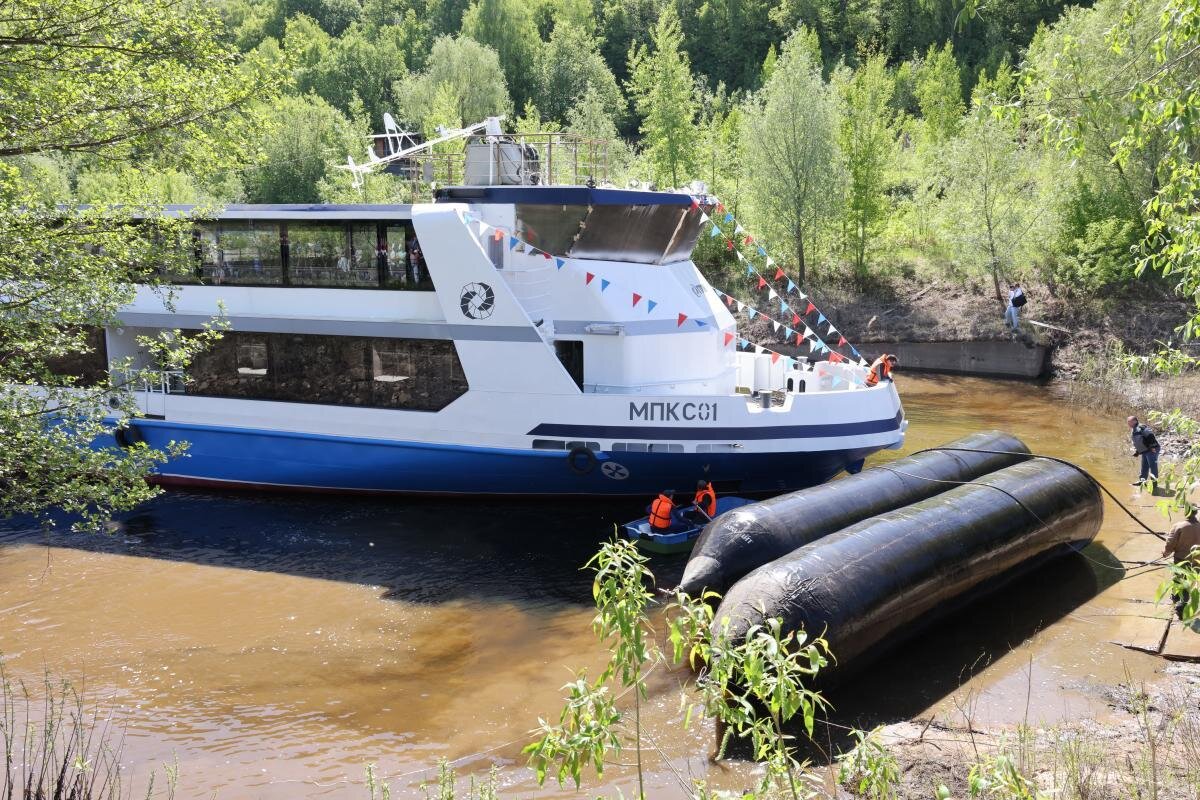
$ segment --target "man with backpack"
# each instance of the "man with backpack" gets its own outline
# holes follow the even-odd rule
[[[1019,283],[1014,282],[1010,286],[1010,294],[1007,307],[1005,313],[1005,324],[1012,329],[1013,333],[1017,332],[1019,328],[1019,318],[1020,308],[1026,304],[1027,300],[1025,293]]]
[[[1151,428],[1143,424],[1134,416],[1127,417],[1127,423],[1131,430],[1131,436],[1134,447],[1134,455],[1140,458],[1140,468],[1139,479],[1131,485],[1140,486],[1148,480],[1157,481],[1158,474],[1158,458],[1160,446]]]

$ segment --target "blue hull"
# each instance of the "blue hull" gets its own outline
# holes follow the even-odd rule
[[[700,477],[712,481],[722,492],[775,493],[820,484],[880,448],[794,453],[600,453],[584,474],[572,468],[565,452],[430,444],[188,424],[142,418],[135,423],[137,437],[158,449],[173,441],[189,442],[188,454],[163,465],[154,480],[166,484],[346,492],[507,495],[649,495],[666,488],[691,490]],[[97,447],[117,447],[116,441],[107,436]]]

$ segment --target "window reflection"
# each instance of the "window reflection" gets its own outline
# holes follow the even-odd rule
[[[201,274],[205,282],[217,285],[224,284],[276,285],[282,284],[282,257],[280,243],[280,227],[278,223],[246,221],[211,223],[200,227]]]

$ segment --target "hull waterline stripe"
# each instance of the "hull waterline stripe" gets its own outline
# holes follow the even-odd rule
[[[530,430],[527,435],[561,437],[574,439],[659,440],[687,441],[708,440],[740,440],[826,438],[891,432],[900,430],[904,410],[899,410],[894,418],[858,422],[764,427],[735,427],[715,428],[656,426],[630,426],[578,425],[543,423]]]
[[[232,315],[227,317],[235,331],[255,333],[288,333],[442,340],[509,342],[541,342],[541,337],[533,327],[502,325],[397,322],[331,319],[270,317],[253,317]],[[199,314],[134,312],[124,312],[119,315],[126,326],[135,326],[198,329],[212,320],[212,316]]]
[[[553,320],[554,332],[561,335],[584,335],[589,333],[588,326],[597,325],[621,329],[621,333],[626,336],[673,334],[681,333],[711,333],[718,330],[715,318],[711,316],[694,318],[689,316],[689,320],[698,319],[705,323],[704,327],[689,325],[681,329],[676,319],[652,320]]]

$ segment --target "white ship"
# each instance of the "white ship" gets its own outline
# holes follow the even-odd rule
[[[171,440],[190,442],[188,455],[164,464],[156,478],[160,483],[385,493],[532,495],[645,495],[666,488],[689,489],[702,477],[724,492],[767,493],[810,486],[857,467],[872,452],[902,445],[906,423],[893,383],[864,387],[865,368],[855,363],[810,362],[739,350],[734,317],[691,260],[708,200],[687,194],[555,184],[544,155],[501,134],[496,120],[455,134],[467,141],[461,184],[437,190],[435,202],[409,205],[234,205],[197,224],[195,272],[181,276],[172,308],[146,286],[121,314],[122,326],[105,331],[106,359],[132,357],[141,366],[151,366],[135,337],[165,329],[197,329],[224,308],[231,330],[183,376],[168,374],[138,393],[144,415],[116,436],[164,447]],[[384,155],[383,163],[416,169],[435,142]],[[167,213],[189,216],[194,209],[172,206]]]

